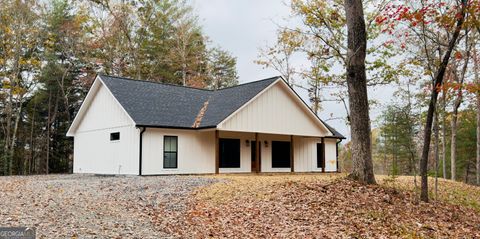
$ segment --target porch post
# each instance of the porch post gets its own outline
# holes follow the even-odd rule
[[[261,144],[258,138],[258,133],[255,133],[255,140],[256,144],[255,155],[256,159],[255,161],[256,167],[255,165],[256,170],[256,174],[257,173],[261,172],[260,165],[260,148]]]
[[[219,159],[220,161],[219,152],[219,132],[217,129],[215,132],[215,174],[219,174]]]
[[[323,137],[321,138],[322,148],[322,163],[323,165],[322,170],[323,174],[325,172],[326,162],[325,158],[326,154],[325,149],[325,141]]]
[[[290,158],[291,172],[294,172],[294,142],[293,135],[291,135],[290,138]]]

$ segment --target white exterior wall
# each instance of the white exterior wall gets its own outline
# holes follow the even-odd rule
[[[336,139],[325,138],[325,171],[328,172],[336,172],[337,170],[337,164]]]
[[[317,148],[316,144],[321,143],[321,139],[317,138],[294,137],[294,168],[295,172],[321,172],[323,168],[317,168]]]
[[[133,122],[110,93],[107,88],[100,84],[94,88],[92,87],[94,99],[88,107],[74,134],[74,173],[122,174],[138,174],[139,134],[139,130],[135,128]],[[110,132],[120,132],[120,141],[110,141]]]
[[[209,131],[184,130],[172,129],[166,129],[149,128],[143,133],[142,170],[143,175],[178,174],[215,173],[215,131]],[[163,169],[163,152],[164,136],[178,136],[177,161],[177,169]]]
[[[273,85],[264,92],[259,95],[237,112],[229,117],[217,127],[221,130],[244,132],[255,132],[271,134],[298,135],[320,137],[329,135],[330,133],[318,120],[313,114],[295,94],[288,88],[282,80]]]

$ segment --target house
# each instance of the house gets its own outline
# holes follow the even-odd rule
[[[99,75],[94,82],[66,135],[74,137],[74,173],[117,174],[146,175],[257,172],[336,172],[338,168],[337,163],[338,144],[344,137],[316,116],[288,84],[279,76],[214,91],[103,75]]]

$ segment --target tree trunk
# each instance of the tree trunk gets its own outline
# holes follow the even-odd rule
[[[365,63],[367,39],[362,2],[361,0],[345,0],[344,3],[348,33],[347,70],[347,83],[348,89],[351,126],[352,148],[351,147],[353,166],[353,170],[350,177],[363,183],[372,184],[376,183],[373,171],[373,167],[371,149],[371,137],[368,99],[366,81]]]
[[[438,94],[437,87],[443,86],[443,80],[445,73],[452,51],[455,46],[461,30],[464,21],[465,15],[466,0],[462,0],[461,14],[457,21],[456,27],[451,39],[450,39],[447,50],[437,71],[434,78],[434,83],[432,86],[432,91],[429,104],[427,113],[425,126],[424,131],[424,138],[421,161],[420,162],[421,186],[421,200],[428,203],[428,179],[427,175],[428,165],[428,161],[430,146],[433,118],[436,106]]]
[[[451,168],[452,180],[456,180],[456,158],[457,154],[456,150],[457,146],[457,137],[458,115],[458,110],[463,100],[463,86],[466,72],[468,67],[470,56],[470,51],[468,43],[468,33],[466,33],[465,40],[465,47],[466,55],[462,71],[460,77],[455,70],[455,77],[459,86],[457,92],[457,97],[454,102],[453,109],[451,127]]]
[[[478,90],[476,93],[476,102],[477,106],[476,117],[476,184],[480,186],[480,93]],[[480,72],[479,64],[478,60],[479,61],[476,49],[475,47],[473,50],[474,58],[473,56],[474,64],[474,69],[475,83],[480,86],[480,81],[479,70]]]
[[[442,96],[442,104],[443,108],[442,117],[442,159],[443,177],[445,179],[447,179],[446,160],[446,91],[443,91]]]
[[[451,180],[455,181],[456,179],[456,151],[457,143],[456,145],[457,131],[458,109],[455,105],[454,108],[454,112],[452,113],[451,130]]]
[[[50,131],[51,113],[51,92],[49,92],[48,105],[47,121],[46,130],[46,157],[45,164],[46,162],[45,169],[45,173],[48,174],[49,172],[49,165],[50,147]]]
[[[434,142],[435,142],[434,146],[435,174],[435,182],[434,187],[435,195],[435,199],[438,200],[438,174],[439,170],[438,166],[439,158],[439,129],[438,116],[438,112],[435,112],[434,125]]]
[[[465,174],[464,183],[467,184],[468,184],[469,174],[470,165],[470,161],[468,159],[466,162],[465,170]]]

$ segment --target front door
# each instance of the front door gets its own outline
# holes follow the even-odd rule
[[[251,141],[250,146],[251,144],[251,172],[258,172],[257,167],[256,151],[257,147],[257,142],[255,141]]]

